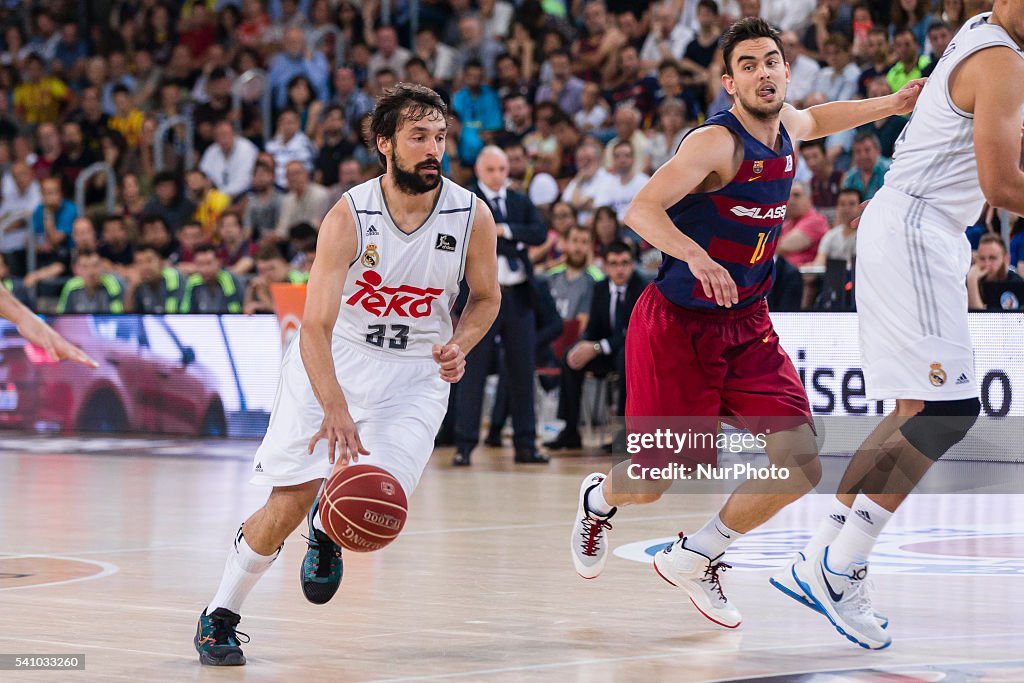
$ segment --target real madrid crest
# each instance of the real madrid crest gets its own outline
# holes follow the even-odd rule
[[[933,386],[940,387],[946,383],[947,379],[947,373],[942,368],[941,363],[933,363],[930,365],[929,380]]]
[[[370,243],[366,248],[360,259],[361,264],[366,268],[374,268],[378,266],[380,262],[380,255],[375,244]]]
[[[762,174],[764,167],[764,160],[754,160],[752,168],[752,172],[756,175]]]

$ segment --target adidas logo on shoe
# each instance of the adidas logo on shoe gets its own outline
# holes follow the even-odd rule
[[[969,383],[969,380],[965,373],[961,373],[955,383],[957,385],[961,385]]]
[[[263,473],[262,463],[257,463],[255,468],[255,472],[259,473]]]

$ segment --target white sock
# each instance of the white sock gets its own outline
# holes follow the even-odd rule
[[[722,555],[725,551],[734,541],[743,536],[743,533],[731,529],[722,522],[718,514],[695,534],[686,536],[684,544],[686,548],[700,553],[713,560]]]
[[[834,541],[829,546],[827,562],[828,568],[835,572],[844,573],[851,563],[865,562],[883,529],[893,514],[870,499],[863,493],[859,493],[856,498],[846,522]]]
[[[594,487],[587,493],[586,500],[586,506],[589,511],[594,514],[602,517],[606,517],[612,512],[612,507],[606,500],[603,493],[604,481],[599,485]]]
[[[318,509],[317,514],[313,515],[312,526],[316,529],[322,532],[327,533],[323,526],[321,518]]]
[[[814,534],[803,549],[804,556],[809,559],[816,557],[823,551],[826,546],[833,542],[843,527],[850,513],[850,509],[836,497],[832,497],[830,508],[826,517],[822,520]]]
[[[240,613],[242,603],[263,574],[280,554],[281,547],[270,556],[259,555],[249,547],[240,528],[236,536],[233,549],[229,554],[222,579],[216,594],[207,609],[207,615],[221,606],[237,614]]]

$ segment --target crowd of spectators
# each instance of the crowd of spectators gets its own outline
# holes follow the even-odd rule
[[[509,187],[529,197],[546,225],[547,239],[528,251],[537,273],[580,273],[588,281],[599,281],[609,247],[622,241],[632,248],[639,273],[651,277],[661,256],[621,222],[632,195],[672,154],[687,131],[731,104],[719,81],[723,68],[718,38],[737,17],[761,15],[780,29],[793,73],[787,99],[797,106],[886,94],[929,72],[965,19],[991,6],[983,0],[671,0],[653,3],[632,0],[419,0],[414,21],[411,2],[388,2],[386,20],[379,0],[105,0],[87,3],[41,0],[0,4],[0,245],[4,285],[42,312],[258,312],[271,310],[269,283],[303,281],[314,257],[318,222],[347,189],[382,172],[363,132],[377,93],[403,79],[434,87],[450,105],[451,121],[443,172],[464,186],[474,183],[476,158],[487,145],[497,145],[508,155]],[[854,203],[871,198],[881,185],[905,118],[893,117],[800,146],[796,181],[778,249],[779,275],[772,301],[778,309],[833,309],[843,304],[825,270],[855,258]],[[1024,230],[1004,245],[1010,273],[1024,260]],[[555,296],[560,311],[587,311],[574,285],[572,301]],[[975,246],[993,229],[991,216],[981,216],[972,236]],[[569,263],[571,252],[586,237],[590,245],[585,261]]]

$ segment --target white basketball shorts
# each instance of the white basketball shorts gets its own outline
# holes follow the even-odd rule
[[[971,250],[963,228],[941,212],[912,197],[884,186],[867,205],[859,226],[857,240],[856,293],[861,351],[867,396],[871,399],[910,399],[936,401],[960,400],[978,396],[973,350],[968,325],[968,301],[965,279],[971,263]]]
[[[392,474],[402,486],[407,496],[411,496],[431,455],[436,434],[446,413],[450,386],[440,378],[438,365],[431,359],[388,361],[368,355],[350,343],[335,339],[333,346],[335,369],[363,446],[371,455],[359,457],[358,463],[377,466]],[[309,442],[321,427],[323,411],[314,394],[300,355],[297,334],[287,347],[283,356],[280,379],[267,433],[254,457],[252,483],[257,485],[290,486],[328,477],[334,467],[328,461],[326,439],[318,441],[311,456],[307,451]]]

